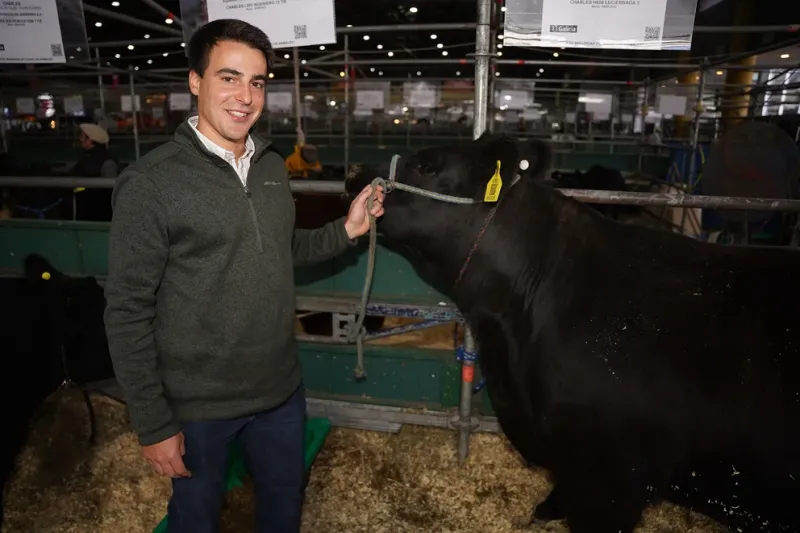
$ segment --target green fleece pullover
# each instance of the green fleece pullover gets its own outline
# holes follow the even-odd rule
[[[113,214],[109,239],[109,273],[105,290],[107,302],[104,318],[115,374],[126,395],[132,423],[142,445],[153,444],[180,432],[182,422],[243,416],[274,407],[288,398],[302,380],[294,332],[295,315],[294,266],[327,261],[356,243],[345,234],[344,217],[316,230],[295,230],[295,206],[284,161],[265,141],[254,136],[255,150],[245,187],[231,166],[205,148],[186,121],[177,128],[174,139],[146,154],[119,177],[112,195]]]

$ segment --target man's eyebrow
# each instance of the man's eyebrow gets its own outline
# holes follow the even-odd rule
[[[238,77],[244,77],[243,73],[231,68],[220,68],[216,73],[217,75],[225,73]],[[261,81],[266,81],[267,76],[263,74],[257,74],[251,79]]]

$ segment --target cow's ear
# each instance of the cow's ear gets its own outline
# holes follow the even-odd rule
[[[543,180],[547,178],[551,171],[554,160],[554,153],[551,143],[536,139],[520,143],[517,159],[517,172],[522,180]]]

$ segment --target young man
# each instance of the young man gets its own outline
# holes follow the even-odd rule
[[[204,533],[217,531],[225,480],[228,443],[240,438],[256,486],[258,532],[295,533],[299,531],[304,475],[304,391],[294,335],[295,312],[293,266],[323,261],[343,252],[370,229],[366,204],[371,191],[367,187],[351,204],[348,215],[317,230],[294,230],[294,206],[284,162],[263,139],[248,134],[263,110],[272,46],[263,31],[238,20],[217,20],[199,28],[188,44],[190,90],[198,97],[198,115],[177,127],[173,140],[153,150],[123,172],[114,190],[105,321],[116,375],[127,396],[131,419],[146,458],[159,473],[173,478],[173,494],[168,507],[169,533]],[[372,215],[382,216],[383,191],[377,191]]]

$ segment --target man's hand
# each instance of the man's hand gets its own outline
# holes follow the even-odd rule
[[[184,477],[191,477],[191,473],[186,469],[182,458],[185,453],[184,436],[182,432],[179,433],[165,440],[152,445],[142,447],[142,453],[158,474],[168,476],[173,478]]]
[[[352,239],[363,235],[369,231],[369,214],[367,208],[367,202],[372,193],[372,189],[371,185],[367,185],[355,199],[351,203],[345,223],[345,229],[349,238]],[[375,199],[373,204],[373,208],[370,213],[377,218],[384,214],[383,202],[385,197],[382,187],[378,186],[375,193]]]

